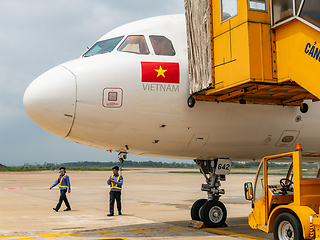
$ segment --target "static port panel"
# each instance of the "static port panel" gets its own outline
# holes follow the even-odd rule
[[[106,108],[119,108],[122,106],[123,102],[123,90],[120,88],[105,88],[103,91],[102,105]]]

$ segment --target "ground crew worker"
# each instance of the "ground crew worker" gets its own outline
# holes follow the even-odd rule
[[[50,188],[51,190],[54,186],[59,185],[60,192],[60,196],[59,201],[55,208],[52,209],[57,212],[58,212],[60,208],[63,200],[67,208],[63,211],[70,211],[71,209],[71,208],[66,195],[67,191],[68,191],[69,194],[71,191],[71,187],[69,177],[66,173],[65,167],[60,167],[60,171],[59,172],[60,174],[58,178]]]
[[[117,201],[117,205],[118,215],[122,215],[121,208],[121,193],[123,182],[123,178],[119,173],[119,168],[120,167],[116,166],[112,168],[113,173],[114,174],[110,176],[107,182],[108,185],[110,185],[110,197],[109,214],[106,216],[114,216],[114,204],[115,200]]]

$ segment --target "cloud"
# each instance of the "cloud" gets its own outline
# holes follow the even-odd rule
[[[0,132],[0,163],[11,165],[22,164],[28,162],[32,163],[95,160],[104,161],[110,159],[115,160],[113,155],[107,155],[105,151],[79,145],[57,137],[43,130],[31,121],[24,111],[22,100],[25,89],[33,80],[47,70],[61,63],[78,57],[99,38],[112,29],[129,22],[153,16],[184,13],[183,0],[164,0],[160,1],[150,0],[123,0],[119,1],[109,0],[49,0],[1,0],[0,5],[1,12],[0,19]]]

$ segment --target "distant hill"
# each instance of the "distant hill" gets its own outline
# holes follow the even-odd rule
[[[1,164],[0,163],[0,168],[6,168],[6,166]]]

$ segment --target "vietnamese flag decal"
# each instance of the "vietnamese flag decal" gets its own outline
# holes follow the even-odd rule
[[[179,63],[159,62],[141,62],[142,74],[142,82],[157,83],[166,83],[179,84],[180,82],[180,74]]]

